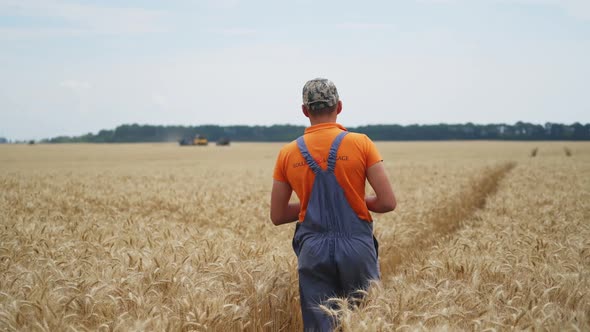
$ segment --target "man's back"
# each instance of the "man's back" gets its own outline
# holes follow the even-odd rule
[[[336,177],[346,196],[347,200],[360,219],[368,221],[372,220],[365,202],[366,169],[383,159],[381,157],[374,145],[366,135],[353,133],[349,133],[343,140],[337,154],[337,166],[335,170]],[[315,176],[312,170],[308,167],[294,140],[280,151],[273,176],[275,180],[289,183],[301,202],[301,212],[299,216],[300,221],[304,221],[307,204]],[[311,155],[322,168],[326,169],[329,150],[334,138],[346,128],[334,123],[311,126],[305,132],[304,139]]]

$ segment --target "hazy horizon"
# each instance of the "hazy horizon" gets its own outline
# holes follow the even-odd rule
[[[513,124],[519,121],[541,124],[548,122],[567,124],[590,122],[590,99],[587,94],[590,72],[590,0],[415,0],[354,2],[297,0],[285,2],[265,0],[142,1],[50,0],[0,0],[0,40],[3,50],[0,56],[0,136],[13,140],[39,139],[60,136],[77,136],[132,123],[162,125],[266,125],[279,124],[308,125],[300,110],[301,89],[306,80],[325,76],[337,84],[344,108],[338,122],[351,127],[372,124],[504,123]]]
[[[308,127],[309,125],[286,123],[281,123],[265,125],[255,125],[233,124],[220,125],[211,123],[205,124],[171,124],[167,125],[157,124],[129,123],[124,123],[111,128],[103,128],[93,132],[88,132],[71,135],[57,135],[49,137],[35,138],[27,138],[15,139],[8,137],[0,136],[0,138],[8,139],[8,142],[24,142],[32,140],[37,141],[47,140],[62,137],[80,137],[88,134],[97,135],[103,130],[112,131],[121,126],[127,125],[150,126],[161,126],[166,127],[170,126],[177,127],[187,127],[210,126],[228,127],[237,126],[249,126],[247,127],[262,126],[266,127],[275,126],[293,126]],[[425,126],[444,125],[448,126],[457,125],[466,125],[467,123],[415,123],[403,125],[392,123],[382,123],[366,124],[362,126],[386,126],[390,125],[413,126],[415,125],[420,126]],[[503,125],[512,126],[516,125],[516,122],[514,123],[470,123],[477,126],[496,125]],[[584,126],[590,124],[590,123],[584,123],[576,121],[572,123],[558,123],[550,122],[554,124],[570,126],[576,123],[579,123]],[[523,122],[528,124],[545,126],[547,123],[533,123],[522,121],[516,121],[518,122]],[[341,124],[348,129],[354,129],[361,126],[349,126],[345,124]],[[179,137],[176,137],[170,141],[177,141]]]

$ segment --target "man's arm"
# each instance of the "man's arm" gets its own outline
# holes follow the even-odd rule
[[[279,225],[292,222],[297,221],[299,217],[300,207],[300,203],[289,203],[292,192],[292,188],[288,183],[275,180],[273,180],[273,185],[271,194],[270,213],[270,218],[274,225]]]
[[[376,195],[374,196],[366,196],[365,201],[369,210],[378,213],[383,213],[393,211],[396,206],[396,200],[384,166],[382,162],[378,162],[367,169],[367,178]]]

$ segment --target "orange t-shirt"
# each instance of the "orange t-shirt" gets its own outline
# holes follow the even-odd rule
[[[381,156],[373,142],[365,134],[349,133],[344,138],[338,150],[335,171],[335,175],[338,182],[343,189],[348,202],[359,218],[368,221],[373,221],[365,202],[365,194],[366,172],[367,168],[382,160]],[[281,148],[275,166],[273,178],[278,181],[289,183],[301,202],[301,209],[298,220],[303,221],[314,181],[315,175],[299,151],[296,140]],[[305,129],[304,140],[311,155],[323,170],[327,169],[327,160],[331,144],[339,133],[347,129],[336,123],[326,123],[312,126]]]

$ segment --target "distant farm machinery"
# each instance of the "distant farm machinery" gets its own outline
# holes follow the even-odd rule
[[[179,145],[184,146],[206,146],[208,145],[208,141],[206,137],[198,134],[193,137],[186,137],[182,139],[179,141]]]
[[[179,145],[182,146],[207,146],[209,142],[207,138],[203,135],[198,134],[193,137],[186,137],[180,140],[179,141]],[[230,145],[230,139],[225,137],[221,137],[216,143],[216,145],[221,146],[226,146]]]

